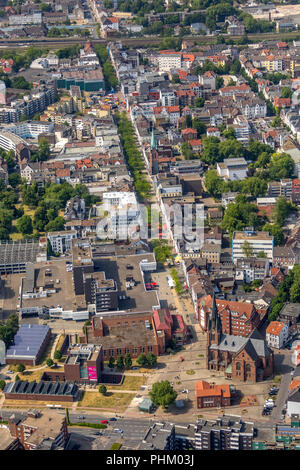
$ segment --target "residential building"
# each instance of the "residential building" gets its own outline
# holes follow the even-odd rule
[[[54,253],[58,253],[63,254],[67,251],[71,252],[72,246],[72,240],[76,238],[77,238],[77,232],[75,230],[71,230],[67,231],[47,232],[47,240],[49,240],[52,249]]]
[[[246,302],[231,301],[223,299],[218,299],[214,300],[210,294],[201,298],[198,303],[198,320],[203,331],[207,331],[209,322],[209,317],[212,306],[215,302],[221,324],[221,329],[223,334],[227,334],[246,337],[259,326],[260,318],[253,304]]]
[[[254,435],[254,423],[248,422],[244,422],[239,416],[229,416],[223,415],[215,420],[197,419],[197,427],[195,431],[195,450],[252,450],[252,443]]]
[[[270,236],[268,232],[264,232],[252,231],[248,230],[250,231],[236,232],[233,233],[232,242],[232,261],[236,264],[237,259],[245,257],[245,249],[246,244],[252,252],[250,256],[257,256],[259,252],[264,252],[267,258],[271,263],[273,260],[274,237]]]
[[[278,349],[281,349],[285,344],[289,336],[289,332],[288,325],[282,322],[276,321],[271,321],[266,330],[266,339],[268,346]]]

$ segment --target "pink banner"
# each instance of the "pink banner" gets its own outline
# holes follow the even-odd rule
[[[97,376],[96,367],[88,367],[88,378],[91,380],[97,380]]]

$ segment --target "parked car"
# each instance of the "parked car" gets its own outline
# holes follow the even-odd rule
[[[108,419],[110,420],[108,421],[117,421],[117,419],[113,417]]]
[[[123,433],[123,430],[116,428],[115,427],[114,432]]]
[[[101,419],[100,424],[108,424],[108,420],[102,420]]]
[[[85,419],[85,416],[77,416],[77,419]]]

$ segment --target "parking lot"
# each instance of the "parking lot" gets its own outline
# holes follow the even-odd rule
[[[56,293],[50,294],[46,297],[30,299],[22,299],[22,307],[39,306],[55,307],[60,306],[65,310],[72,310],[75,300],[74,292],[72,287],[73,283],[72,276],[72,272],[66,272],[66,264],[65,260],[55,260],[55,262],[49,261],[46,263],[40,263],[35,265],[35,283],[37,288],[44,287],[44,283],[47,282],[46,279],[53,280],[54,289],[56,290]],[[46,269],[50,270],[52,276],[45,276]],[[56,283],[58,279],[59,283]]]

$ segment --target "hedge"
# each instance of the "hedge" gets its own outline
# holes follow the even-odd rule
[[[69,426],[74,426],[89,427],[99,429],[106,429],[107,426],[105,424],[97,423],[92,423],[80,422],[78,423],[70,423]]]

